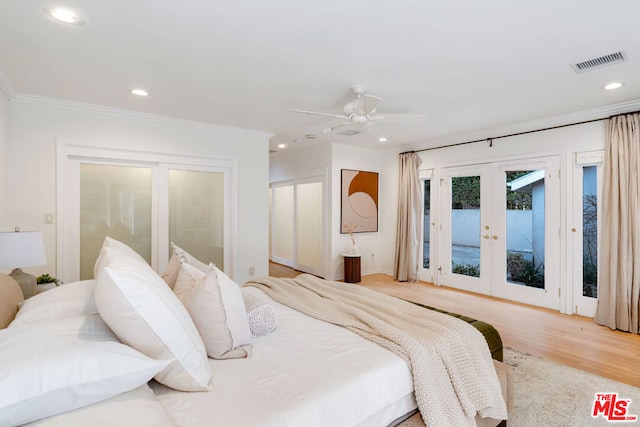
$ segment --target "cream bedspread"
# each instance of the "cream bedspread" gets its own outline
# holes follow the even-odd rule
[[[483,335],[470,325],[451,316],[422,308],[413,304],[359,286],[337,282],[328,282],[314,276],[303,274],[294,279],[256,278],[244,285],[260,288],[274,300],[317,319],[343,327],[391,351],[405,360],[412,372],[417,403],[426,426],[475,426],[475,415],[497,419],[507,419],[507,412],[489,350]]]

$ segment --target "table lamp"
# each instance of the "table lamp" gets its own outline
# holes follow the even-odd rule
[[[29,298],[37,293],[37,285],[35,276],[21,270],[21,268],[26,267],[40,266],[46,264],[46,259],[42,233],[39,231],[21,231],[16,227],[15,232],[0,232],[0,268],[4,269],[15,268],[9,275],[21,286],[25,299]]]

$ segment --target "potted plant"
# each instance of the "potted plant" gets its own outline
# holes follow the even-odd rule
[[[48,274],[44,274],[42,275],[37,277],[37,284],[40,285],[44,285],[52,283],[54,286],[58,286],[62,284],[62,281],[57,278],[53,277]]]

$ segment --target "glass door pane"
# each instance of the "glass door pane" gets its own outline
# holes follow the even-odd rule
[[[81,163],[80,171],[80,280],[94,278],[94,265],[105,237],[109,236],[126,244],[132,248],[151,264],[152,258],[152,167],[144,167]]]
[[[431,239],[431,180],[424,180],[424,208],[423,231],[423,269],[430,269],[431,259],[430,245]]]
[[[273,235],[273,261],[292,267],[294,266],[294,215],[295,211],[294,200],[294,185],[272,186],[273,203],[272,207]]]
[[[219,269],[224,270],[225,249],[225,192],[224,173],[177,169],[169,169],[168,174],[169,200],[169,240],[184,249],[199,260],[205,263],[214,263]]]
[[[491,230],[491,164],[480,164],[468,166],[453,167],[443,169],[439,189],[441,200],[440,221],[437,230],[439,236],[438,240],[437,269],[438,284],[449,286],[468,291],[491,295],[491,249],[492,241],[490,237]]]
[[[296,205],[297,231],[296,239],[297,243],[296,269],[315,274],[322,274],[323,260],[323,186],[322,182],[309,182],[311,183],[296,184],[296,196],[295,201]]]
[[[583,289],[582,293],[584,297],[597,299],[598,245],[598,202],[597,187],[598,167],[594,165],[583,167],[583,179],[582,181],[583,193],[582,229],[583,263],[582,281]]]
[[[557,310],[560,308],[560,261],[561,255],[560,222],[560,199],[559,158],[555,156],[530,159],[496,162],[493,167],[493,206],[491,243],[492,295],[507,299]]]
[[[451,177],[451,273],[480,278],[480,238],[481,220],[480,216],[481,200],[481,178],[479,175]]]
[[[575,166],[573,172],[573,215],[571,229],[570,249],[573,256],[572,260],[573,268],[573,290],[572,313],[594,318],[597,309],[598,285],[598,270],[599,212],[598,197],[601,190],[603,169],[602,162],[604,155],[604,150],[587,152],[579,152],[574,156]]]
[[[505,171],[506,193],[506,281],[513,284],[544,289],[545,285],[544,269],[545,259],[545,170],[540,170]]]

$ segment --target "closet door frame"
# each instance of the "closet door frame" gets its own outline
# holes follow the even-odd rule
[[[329,259],[327,253],[327,237],[328,229],[327,222],[329,216],[327,212],[327,179],[324,171],[316,170],[302,176],[290,179],[275,181],[270,183],[271,197],[270,231],[270,257],[272,261],[285,265],[298,270],[323,277],[327,277],[327,260]],[[296,209],[298,184],[318,183],[322,184],[322,228],[321,232],[322,236],[321,240],[322,244],[321,253],[321,267],[318,269],[298,263],[298,250],[297,239],[298,216]],[[291,260],[279,257],[275,250],[275,226],[276,218],[274,206],[275,194],[274,188],[290,186],[293,188],[293,220],[291,226],[293,230],[293,256]]]
[[[225,218],[229,218],[229,222],[225,226],[225,232],[228,236],[229,263],[225,265],[225,272],[233,278],[237,276],[237,205],[237,159],[231,158],[193,157],[195,156],[89,146],[58,139],[56,143],[56,237],[56,269],[58,277],[67,282],[78,280],[79,229],[77,221],[68,214],[74,210],[79,216],[79,197],[69,197],[80,194],[79,169],[79,160],[94,163],[155,167],[154,177],[152,217],[156,211],[168,210],[168,205],[159,206],[161,192],[158,186],[158,170],[168,165],[172,167],[182,167],[195,170],[225,171],[225,203],[229,203],[225,208]],[[152,232],[152,267],[157,271],[163,271],[167,264],[169,257],[159,256],[159,248],[164,247],[159,239],[162,235],[157,213]],[[164,230],[164,236],[168,236],[168,231]]]

